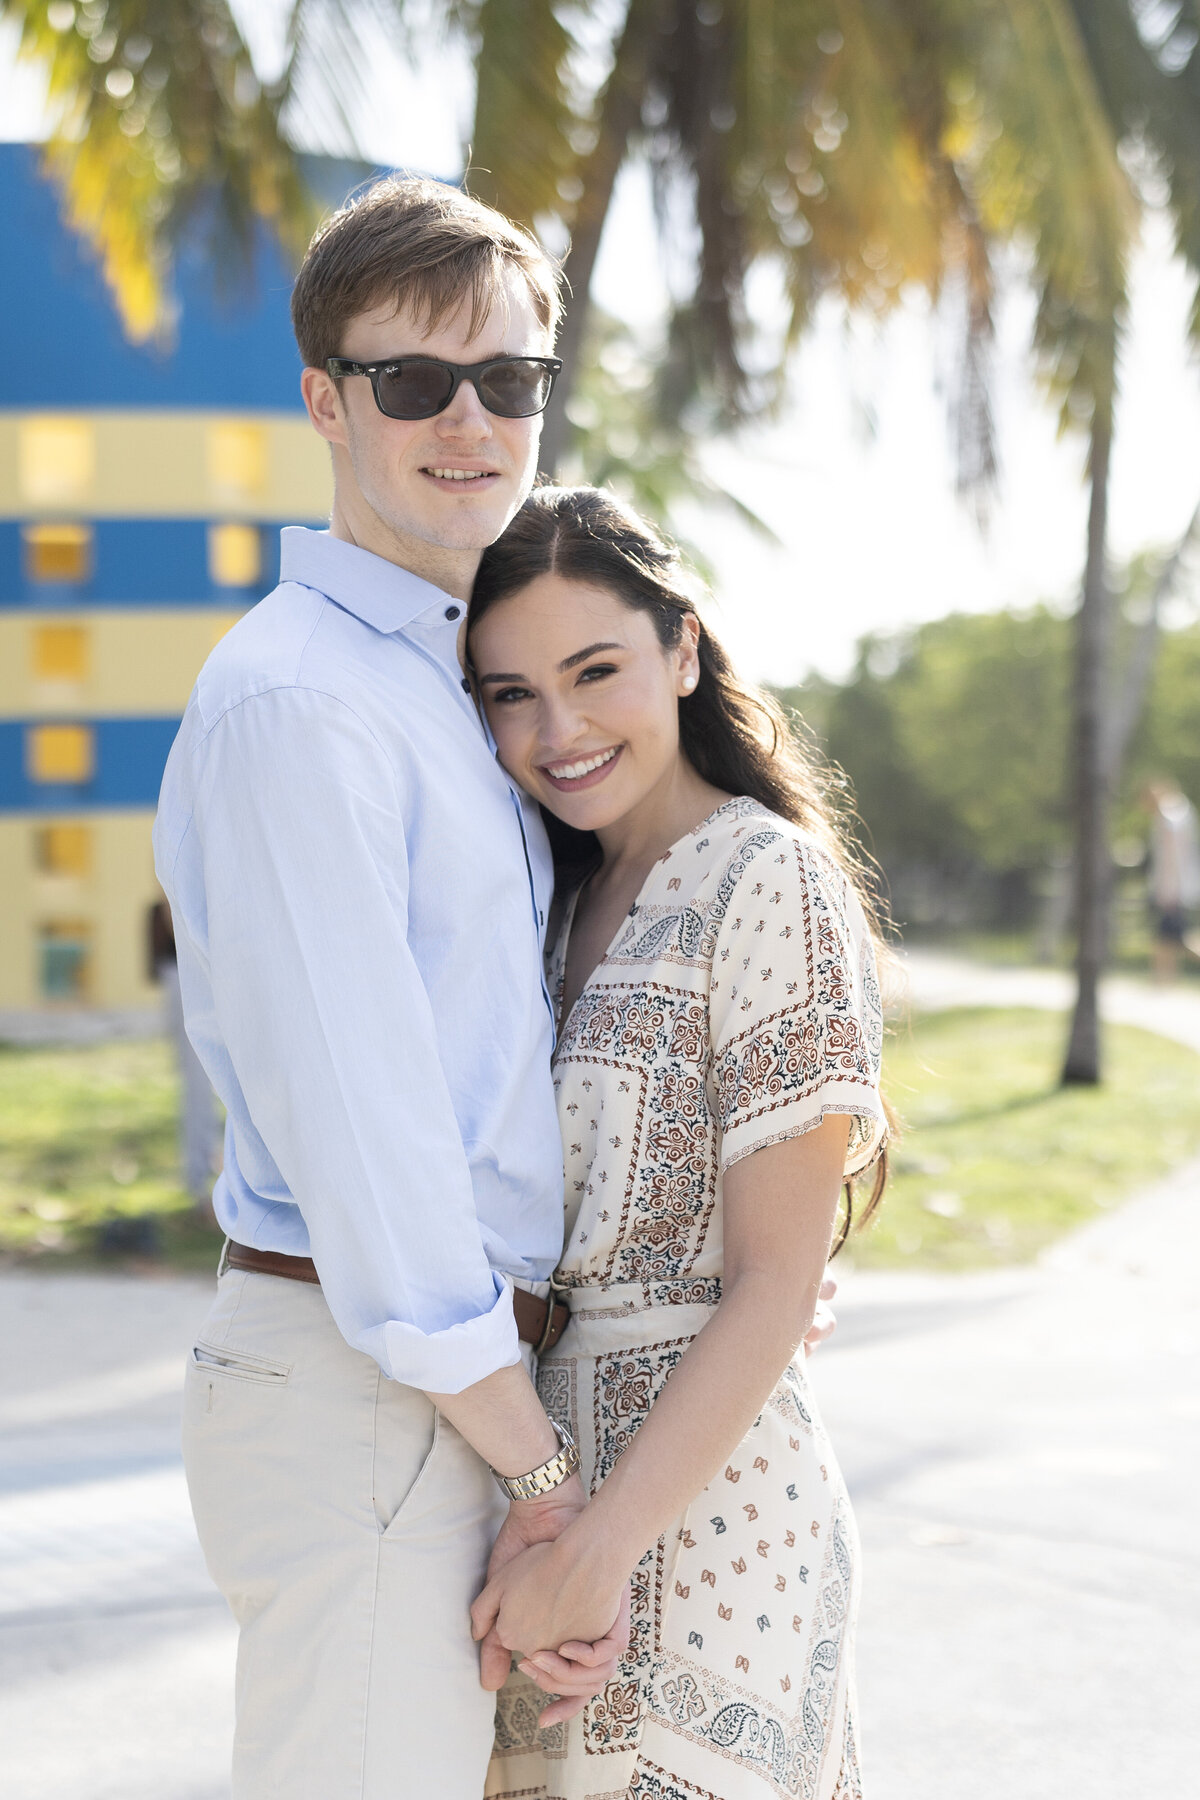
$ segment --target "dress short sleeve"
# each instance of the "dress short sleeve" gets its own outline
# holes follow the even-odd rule
[[[873,945],[863,912],[841,869],[816,844],[781,832],[756,835],[754,853],[736,856],[722,885],[725,907],[716,933],[710,992],[710,1023],[722,1169],[761,1148],[816,1128],[828,1113],[848,1113],[853,1121],[847,1153],[846,1176],[862,1172],[882,1148],[887,1128],[879,1087],[883,1029],[881,1001]]]

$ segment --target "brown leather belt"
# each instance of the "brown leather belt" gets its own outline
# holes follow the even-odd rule
[[[539,1355],[553,1348],[562,1336],[570,1316],[568,1305],[562,1299],[543,1300],[518,1287],[513,1288],[513,1305],[519,1338],[534,1347]],[[222,1267],[238,1270],[266,1274],[316,1285],[321,1283],[312,1258],[254,1249],[227,1239]]]

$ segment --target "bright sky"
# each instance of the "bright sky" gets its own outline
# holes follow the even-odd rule
[[[1081,439],[1057,439],[1054,411],[1035,386],[1028,349],[1033,304],[1015,283],[1001,307],[993,386],[1002,474],[986,537],[956,493],[944,391],[954,365],[956,322],[915,296],[881,329],[824,307],[796,359],[786,419],[709,452],[711,471],[766,519],[784,543],[776,550],[711,510],[682,521],[719,572],[714,623],[747,676],[787,684],[813,668],[836,677],[847,673],[863,632],[899,628],[950,612],[1073,598],[1081,573],[1086,513]],[[1190,289],[1161,220],[1153,219],[1134,266],[1111,494],[1110,542],[1117,559],[1181,536],[1200,494],[1200,370],[1184,344]],[[358,61],[371,72],[358,116],[362,152],[381,163],[454,173],[470,121],[471,83],[460,58],[444,48],[411,65],[375,28]],[[622,178],[593,289],[601,306],[636,325],[653,325],[666,288],[649,274],[656,262],[655,230],[645,173],[632,167]],[[44,95],[37,77],[15,67],[13,31],[0,26],[0,136],[13,140],[38,137],[43,129]],[[237,6],[262,62],[272,60],[277,0]],[[322,147],[345,149],[327,132]]]

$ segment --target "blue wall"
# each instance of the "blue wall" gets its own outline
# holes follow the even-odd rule
[[[56,191],[40,174],[37,146],[0,143],[0,222],[5,246],[0,280],[0,405],[7,408],[194,407],[300,411],[299,378],[301,364],[291,331],[289,304],[292,276],[277,246],[264,230],[259,234],[249,289],[232,254],[226,268],[216,267],[216,254],[203,239],[183,247],[176,262],[176,294],[181,314],[176,343],[167,352],[127,343],[106,284],[90,251],[60,223]],[[305,175],[332,205],[372,172],[363,165],[306,158]]]
[[[78,784],[39,784],[29,780],[25,764],[25,733],[31,727],[53,721],[0,721],[0,812],[60,813],[103,808],[155,807],[165,763],[180,724],[178,717],[88,720],[95,742],[95,772],[90,782]]]
[[[0,610],[29,607],[61,610],[91,606],[146,606],[211,604],[228,607],[248,606],[278,583],[280,525],[297,520],[261,524],[262,573],[250,590],[215,586],[208,577],[207,522],[193,519],[101,519],[93,522],[92,573],[87,583],[53,584],[28,582],[24,570],[19,522],[0,521]]]

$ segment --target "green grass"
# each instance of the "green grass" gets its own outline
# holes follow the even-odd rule
[[[0,1046],[0,1252],[7,1260],[36,1258],[53,1267],[78,1266],[98,1260],[101,1232],[114,1221],[152,1215],[162,1256],[171,1267],[212,1269],[219,1249],[220,1233],[200,1219],[179,1180],[176,1128],[178,1086],[170,1045],[159,1040],[31,1050]]]
[[[904,1134],[893,1153],[893,1175],[879,1218],[846,1252],[857,1265],[955,1269],[1023,1261],[1070,1228],[1096,1216],[1200,1148],[1200,1055],[1136,1028],[1109,1026],[1105,1035],[1108,1078],[1103,1088],[1059,1091],[1055,1084],[1065,1028],[1064,1017],[1036,1011],[978,1009],[921,1016],[886,1044],[888,1092],[904,1119]],[[209,1270],[215,1262],[220,1235],[198,1218],[178,1179],[175,1116],[177,1085],[169,1045],[154,1041],[39,1050],[0,1049],[0,1257],[58,1268],[96,1265],[101,1234],[110,1221],[151,1215],[157,1223],[161,1256],[166,1266]]]
[[[962,1009],[915,1017],[911,1028],[886,1040],[885,1067],[889,1097],[903,1118],[904,1133],[892,1153],[892,1178],[876,1221],[846,1249],[856,1266],[958,1269],[1025,1261],[1068,1229],[1088,1221],[1200,1149],[1200,1056],[1186,1048],[1129,1025],[1105,1027],[1106,1080],[1102,1087],[1060,1090],[1056,1084],[1067,1029],[1064,1016],[1030,1010]]]

